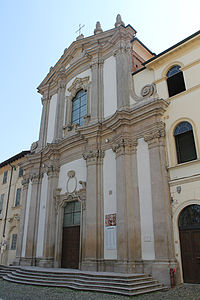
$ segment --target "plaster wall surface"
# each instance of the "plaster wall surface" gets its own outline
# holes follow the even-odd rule
[[[104,65],[103,73],[104,83],[104,116],[105,118],[110,116],[115,113],[115,112],[117,109],[117,91],[116,72],[116,62],[114,57],[112,56],[105,60]]]
[[[69,178],[67,174],[70,170],[74,170],[77,181],[77,190],[81,189],[82,187],[79,182],[80,181],[86,181],[86,163],[84,159],[79,159],[65,164],[61,166],[59,175],[58,188],[61,188],[61,194],[65,194],[63,193],[67,192],[67,184],[68,178]],[[73,179],[68,185],[70,190],[69,192],[73,191],[73,189],[76,185],[76,184]]]
[[[25,217],[24,228],[23,240],[22,247],[22,257],[25,257],[26,244],[27,236],[28,225],[29,217],[29,213],[31,197],[32,185],[32,184],[33,183],[29,182],[27,198],[26,209]]]
[[[103,167],[104,181],[104,219],[105,221],[105,216],[109,214],[113,214],[117,213],[116,200],[116,164],[115,155],[111,149],[105,151],[104,163]],[[106,242],[106,236],[107,232],[109,229],[105,227],[104,233],[104,258],[107,259],[116,259],[117,257],[117,249],[107,249]],[[111,230],[112,230],[115,237],[114,237],[116,240],[116,228],[113,227]],[[105,222],[104,225],[105,226]]]
[[[154,238],[153,222],[152,205],[151,177],[150,174],[150,165],[148,145],[143,138],[138,140],[137,153],[138,177],[139,196],[140,206],[141,230],[141,235],[142,255],[142,259],[147,260],[151,260],[155,259]]]
[[[51,143],[52,142],[54,137],[55,123],[56,114],[57,98],[57,94],[53,95],[50,102],[50,106],[48,122],[47,137],[47,143]]]
[[[148,84],[152,84],[154,81],[154,73],[151,71],[147,69],[144,70],[134,75],[133,79],[134,81],[134,85],[135,91],[137,96],[140,96],[141,90],[144,86]]]
[[[40,209],[39,216],[38,234],[37,238],[37,242],[36,257],[42,257],[43,253],[44,236],[45,224],[46,205],[47,198],[48,182],[48,177],[46,173],[45,173],[42,180],[41,193]]]

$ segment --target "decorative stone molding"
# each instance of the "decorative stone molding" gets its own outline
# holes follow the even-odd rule
[[[162,122],[160,122],[157,126],[157,127],[152,130],[144,135],[144,141],[148,143],[149,147],[151,147],[156,144],[159,143],[160,143],[160,139],[164,137],[165,137],[166,134],[165,129],[165,124]]]
[[[24,178],[22,181],[23,189],[27,189],[29,184],[29,178]]]
[[[127,139],[122,139],[112,146],[112,151],[116,153],[116,156],[127,154],[136,153],[137,147],[137,139],[129,139],[125,138]]]
[[[66,186],[67,192],[70,193],[70,194],[75,192],[77,188],[77,179],[75,175],[75,171],[73,170],[69,170],[67,174],[68,178]],[[70,183],[72,187],[72,191],[70,185]]]
[[[13,215],[13,217],[8,218],[8,222],[11,223],[12,226],[17,226],[19,223],[20,219],[20,215],[17,213]]]
[[[30,150],[32,154],[33,153],[35,152],[35,151],[38,147],[38,141],[34,142],[31,144]]]
[[[43,173],[38,174],[34,173],[33,173],[30,178],[33,185],[34,184],[38,184],[41,180],[43,176]]]
[[[98,159],[102,160],[103,159],[105,155],[105,151],[101,150],[89,150],[91,151],[86,151],[82,154],[84,159],[88,162],[86,163],[92,164],[96,164]]]
[[[52,164],[53,165],[48,166],[47,169],[47,173],[48,177],[54,176],[58,176],[59,174],[60,167],[56,166]]]
[[[67,193],[60,195],[61,189],[56,189],[54,192],[55,205],[56,213],[58,213],[59,208],[64,208],[68,202],[77,201],[81,202],[82,206],[82,209],[85,209],[86,205],[86,184],[85,182],[83,183],[82,181],[82,186],[83,188],[77,191],[75,191],[72,193],[67,192]]]
[[[70,94],[71,95],[67,98],[70,100],[71,100],[75,97],[77,92],[81,89],[87,90],[88,89],[89,77],[79,78],[77,77],[72,84],[68,89],[68,90]]]
[[[156,93],[156,88],[155,84],[148,84],[144,86],[141,90],[141,96],[144,98],[149,97]]]

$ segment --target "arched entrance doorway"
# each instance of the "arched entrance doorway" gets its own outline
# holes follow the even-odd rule
[[[81,203],[78,201],[75,201],[71,202],[67,202],[64,211],[63,228],[62,249],[61,267],[64,268],[70,268],[75,269],[79,268],[79,261],[80,239],[80,227],[81,207]]]
[[[183,276],[184,282],[189,283],[200,283],[200,205],[194,204],[195,205],[190,205],[186,207],[181,211],[178,222],[180,239],[181,252],[182,262]]]

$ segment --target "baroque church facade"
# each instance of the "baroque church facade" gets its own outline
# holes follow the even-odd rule
[[[183,180],[184,172],[189,171],[178,165],[186,162],[184,157],[177,165],[173,131],[181,122],[189,122],[189,117],[183,120],[173,115],[175,109],[178,114],[180,104],[178,96],[171,95],[174,100],[171,105],[167,89],[166,74],[173,67],[178,65],[173,75],[180,72],[180,67],[189,70],[188,64],[195,68],[195,73],[199,72],[199,58],[193,59],[199,40],[199,35],[194,36],[196,43],[189,38],[190,47],[185,46],[186,55],[180,63],[177,57],[181,57],[185,42],[157,56],[148,49],[136,36],[136,31],[129,25],[125,26],[119,14],[113,29],[104,32],[98,21],[93,36],[84,38],[82,34],[66,49],[57,63],[49,72],[37,89],[42,96],[42,114],[39,141],[32,144],[31,152],[23,163],[23,197],[15,264],[29,266],[74,268],[85,270],[133,273],[147,273],[166,284],[170,282],[169,270],[174,269],[177,275],[177,281],[184,280],[181,262],[181,249],[177,221],[180,211],[186,206],[180,198],[182,194],[177,192],[177,187],[183,184],[193,184],[192,176],[196,177],[196,173],[192,171],[189,182]],[[186,161],[193,160],[191,170],[197,170],[199,149],[194,156]],[[190,199],[188,203],[198,205],[200,197],[196,179],[196,200]],[[176,94],[188,94],[183,89]],[[194,53],[187,56],[193,46]],[[198,87],[193,89],[199,93]],[[178,127],[177,132],[183,132]]]

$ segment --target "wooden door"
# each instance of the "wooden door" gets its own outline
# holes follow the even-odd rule
[[[62,253],[62,258],[61,265],[63,268],[67,268],[78,269],[79,267],[79,255],[80,235],[80,226],[71,226],[73,227],[69,227],[63,228],[63,234]]]
[[[192,205],[185,208],[181,214],[179,220],[179,231],[181,250],[182,264],[183,276],[184,282],[189,283],[200,283],[200,205]]]
[[[81,210],[81,206],[80,202],[76,201],[72,201],[74,202],[68,202],[65,207],[64,210],[63,232],[62,246],[62,250],[61,267],[63,268],[67,268],[78,269],[79,267],[79,263],[80,241],[80,222]]]

